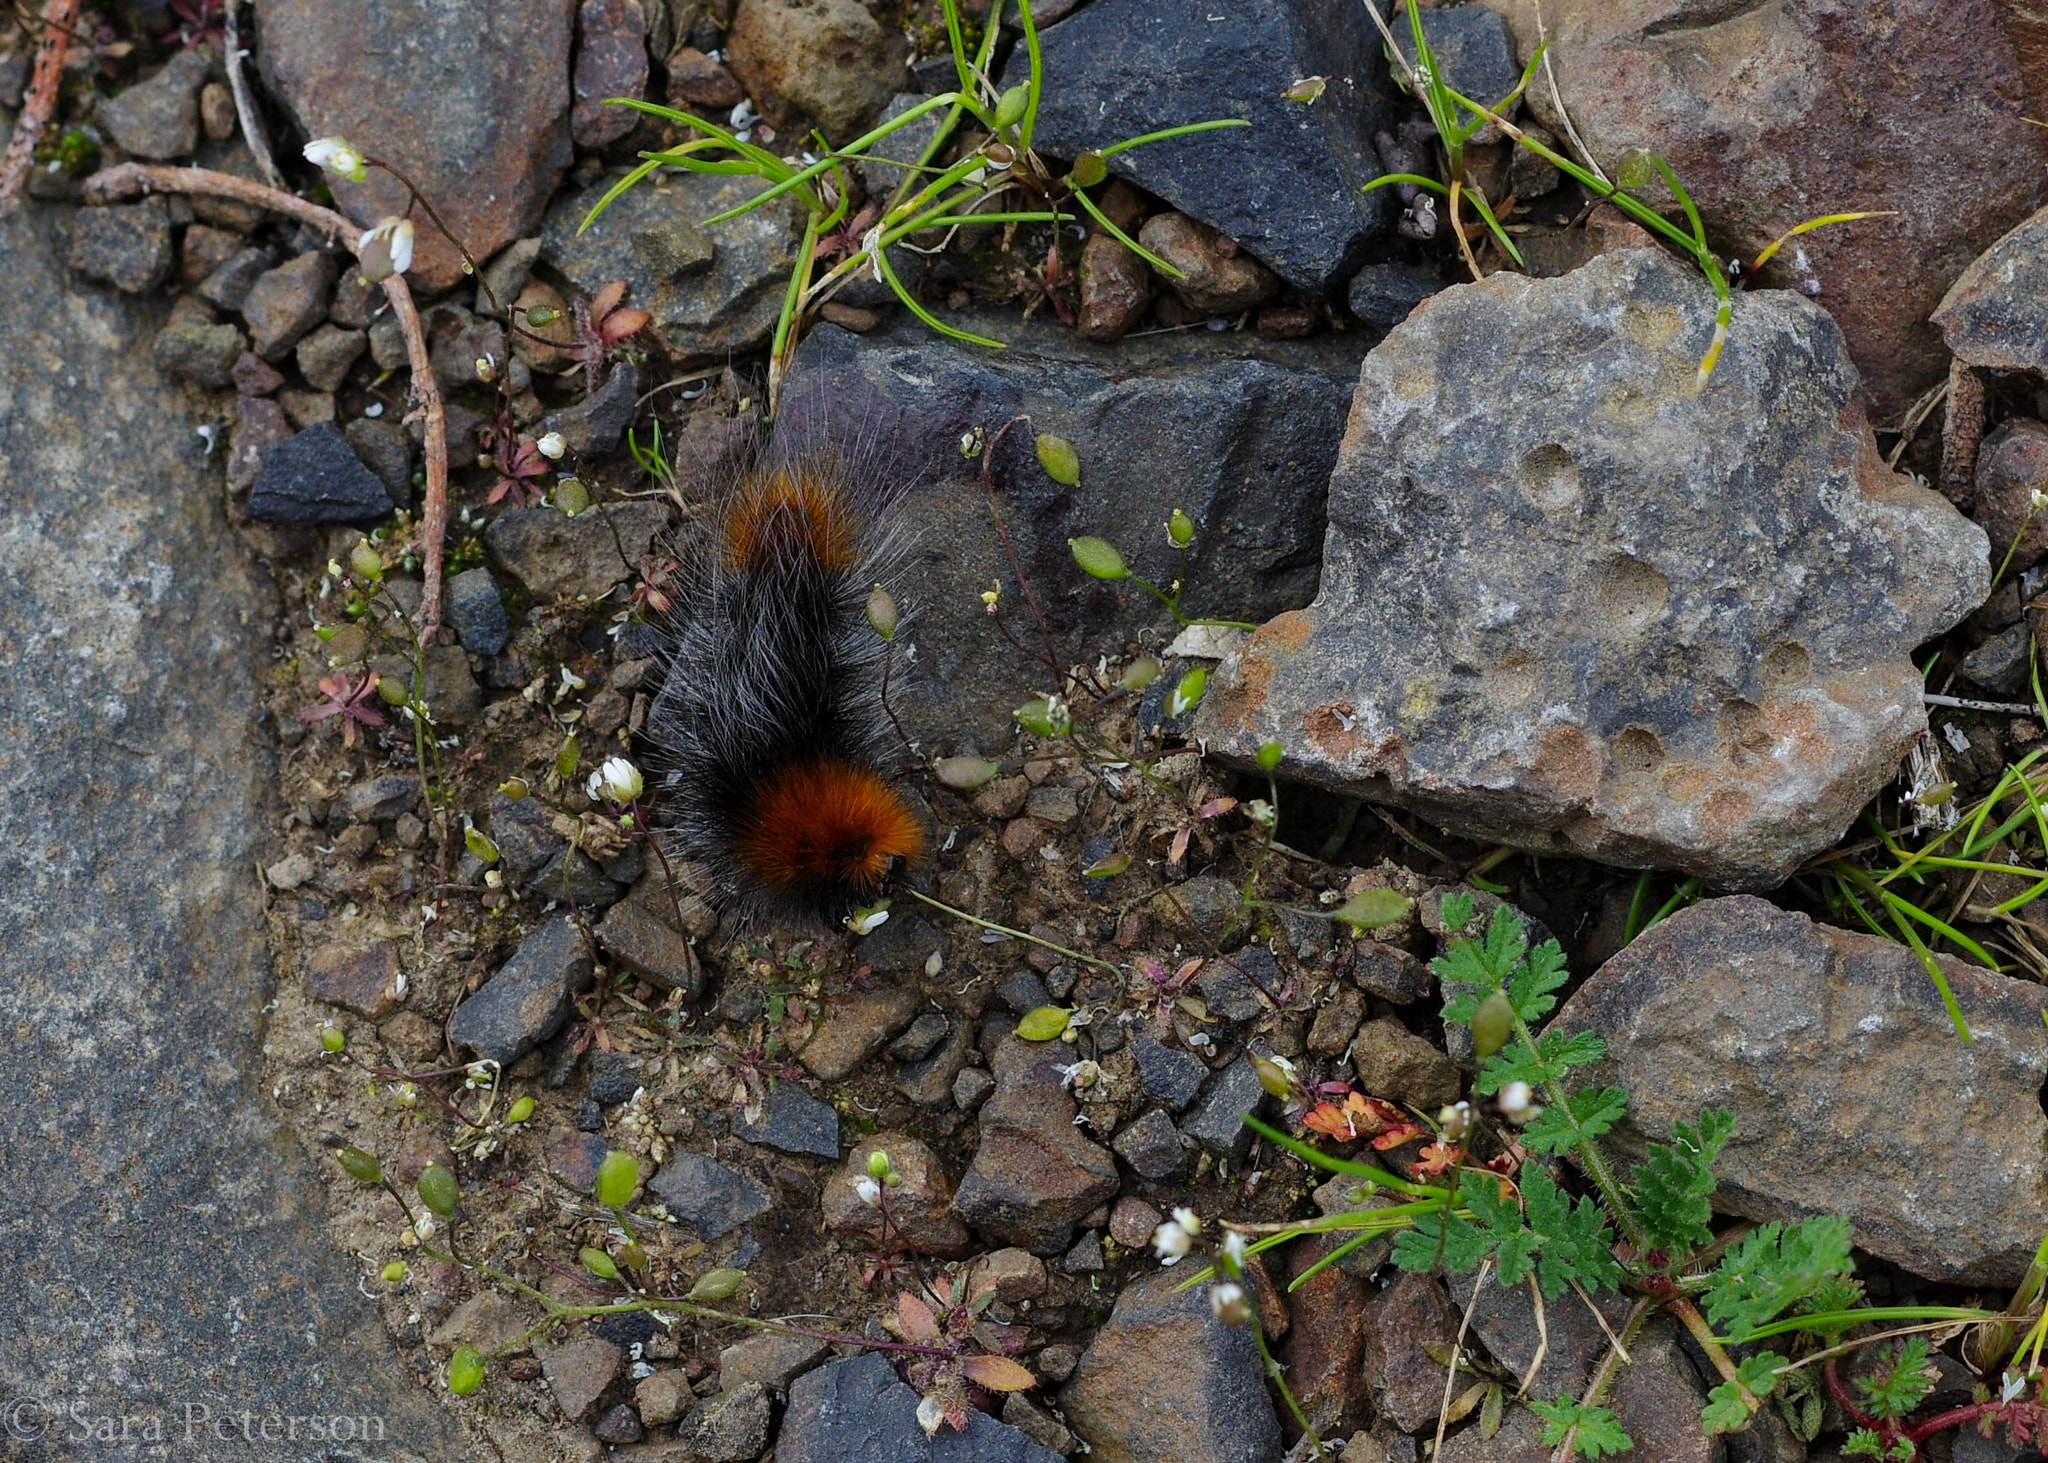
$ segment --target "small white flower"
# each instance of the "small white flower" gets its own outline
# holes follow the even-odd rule
[[[2036,511],[2048,509],[2048,492],[2036,488],[2030,495],[2030,507]]]
[[[1241,1286],[1233,1282],[1222,1282],[1212,1287],[1210,1294],[1212,1311],[1218,1320],[1228,1325],[1241,1325],[1249,1316],[1246,1294]]]
[[[551,459],[560,459],[566,451],[566,442],[560,433],[551,431],[536,440],[535,447],[544,456]]]
[[[2026,1384],[2025,1376],[2007,1372],[2003,1377],[2000,1398],[2001,1403],[2010,1403],[2024,1391]]]
[[[1191,1208],[1184,1206],[1172,1210],[1171,1218],[1191,1235],[1200,1235],[1203,1223]]]
[[[1503,1115],[1515,1120],[1528,1111],[1532,1102],[1532,1094],[1528,1082],[1514,1081],[1504,1085],[1497,1097]]]
[[[316,138],[305,145],[303,153],[307,161],[322,169],[353,181],[363,181],[367,173],[367,161],[363,153],[342,137]]]
[[[1219,1248],[1219,1256],[1223,1269],[1231,1275],[1241,1275],[1246,1255],[1246,1241],[1242,1234],[1235,1232],[1227,1232]]]
[[[478,381],[488,384],[495,381],[498,373],[494,355],[487,354],[474,359],[473,369]]]
[[[435,1231],[435,1224],[432,1215],[422,1211],[415,1220],[412,1228],[417,1240],[423,1242],[431,1239]]]
[[[361,235],[356,247],[361,263],[361,272],[366,280],[375,283],[392,274],[404,274],[414,259],[415,227],[410,220],[394,217],[387,217]]]
[[[1155,1253],[1163,1265],[1170,1266],[1177,1263],[1190,1252],[1193,1236],[1186,1227],[1176,1222],[1169,1221],[1157,1227],[1151,1240]]]
[[[759,115],[747,101],[743,100],[732,108],[728,118],[728,124],[736,132],[751,129],[759,120]]]
[[[611,757],[604,762],[599,770],[603,790],[606,797],[615,804],[626,805],[637,799],[644,789],[644,780],[640,771],[631,761],[623,757]]]
[[[559,668],[564,691],[585,689],[587,683],[585,679],[575,674],[566,664]]]
[[[882,1186],[877,1180],[871,1177],[862,1177],[855,1186],[857,1196],[864,1205],[871,1208],[878,1208],[881,1202]]]
[[[867,935],[887,921],[890,913],[886,907],[875,907],[855,911],[846,921],[847,928],[857,936]]]

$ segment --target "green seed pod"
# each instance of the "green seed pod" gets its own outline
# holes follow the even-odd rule
[[[1023,119],[1029,103],[1029,89],[1027,85],[1020,84],[1010,88],[1002,94],[995,110],[994,120],[997,127],[1006,128],[1015,126]]]
[[[1134,691],[1142,690],[1157,680],[1163,670],[1161,662],[1154,656],[1146,654],[1137,657],[1125,669],[1119,679],[1119,683],[1124,689]]]
[[[1099,579],[1112,580],[1128,577],[1129,571],[1118,550],[1104,539],[1092,535],[1069,539],[1070,549],[1077,564],[1088,574]]]
[[[1261,1086],[1269,1095],[1284,1101],[1292,1095],[1294,1086],[1289,1072],[1278,1063],[1270,1058],[1254,1054],[1250,1059]]]
[[[523,778],[513,777],[500,784],[497,790],[509,800],[516,801],[530,796],[531,790],[529,785]]]
[[[555,763],[555,773],[560,780],[567,782],[575,776],[580,760],[580,745],[577,737],[571,733],[564,741],[558,752]]]
[[[1016,709],[1013,716],[1024,729],[1036,735],[1045,736],[1063,735],[1072,723],[1061,705],[1051,698],[1035,698]]]
[[[323,1024],[319,1029],[321,1043],[323,1050],[329,1053],[340,1053],[346,1048],[347,1042],[346,1034],[338,1027],[330,1024]]]
[[[460,1202],[459,1185],[455,1176],[448,1168],[438,1164],[428,1166],[420,1175],[417,1186],[419,1197],[426,1207],[443,1219],[453,1220]]]
[[[1070,1009],[1044,1005],[1028,1013],[1018,1023],[1014,1033],[1026,1041],[1043,1042],[1057,1039],[1067,1031],[1073,1013]]]
[[[1475,1009],[1470,1025],[1475,1054],[1482,1062],[1503,1048],[1513,1031],[1513,1010],[1506,996],[1496,991],[1486,996]]]
[[[401,1283],[406,1277],[408,1273],[408,1267],[405,1261],[393,1261],[383,1267],[380,1273],[383,1280],[393,1284]]]
[[[482,863],[489,864],[497,862],[500,856],[499,851],[494,843],[483,831],[472,824],[465,828],[464,837],[465,847]]]
[[[445,1375],[446,1385],[451,1393],[458,1396],[473,1395],[481,1386],[485,1376],[485,1368],[482,1356],[475,1348],[465,1345],[456,1348],[449,1358]]]
[[[719,1303],[731,1298],[747,1280],[747,1272],[741,1269],[719,1268],[708,1272],[698,1279],[687,1294],[687,1300],[702,1303]]]
[[[327,632],[326,649],[330,664],[339,665],[351,664],[363,659],[369,650],[368,637],[359,625],[349,624]]]
[[[878,583],[873,587],[866,601],[866,616],[870,626],[881,639],[893,642],[900,620],[898,607],[892,595]]]
[[[1262,770],[1270,772],[1277,768],[1283,757],[1283,748],[1278,740],[1269,740],[1259,747],[1255,755],[1256,763]]]
[[[384,566],[380,555],[365,539],[358,542],[350,552],[349,563],[350,569],[356,576],[374,583],[381,581],[384,574]]]
[[[379,1182],[382,1176],[379,1161],[362,1149],[351,1145],[337,1150],[336,1155],[337,1160],[348,1174],[359,1181],[369,1183]]]
[[[617,1264],[609,1254],[602,1249],[586,1246],[579,1251],[579,1259],[591,1273],[608,1280],[616,1280],[620,1273]]]
[[[939,759],[934,765],[934,770],[942,785],[958,791],[968,791],[977,789],[993,779],[1000,770],[1000,764],[978,757],[962,755]]]
[[[1657,176],[1651,153],[1639,147],[1632,147],[1624,151],[1618,158],[1616,176],[1620,187],[1633,190],[1644,188],[1653,182]]]
[[[610,1208],[621,1208],[630,1201],[640,1178],[638,1160],[630,1153],[620,1150],[612,1150],[606,1155],[599,1168],[595,1184],[595,1195],[599,1203]]]
[[[1108,878],[1125,872],[1133,861],[1131,855],[1125,852],[1114,852],[1093,863],[1082,870],[1083,876],[1091,878]]]
[[[1190,709],[1200,701],[1206,689],[1207,669],[1197,667],[1186,672],[1167,701],[1166,712],[1167,717],[1178,716]]]
[[[553,504],[567,516],[577,516],[589,508],[592,501],[588,488],[577,477],[565,477],[558,482],[553,493]]]
[[[551,307],[540,306],[530,308],[525,312],[527,324],[535,328],[541,328],[553,323],[561,313]]]
[[[1076,157],[1069,175],[1069,182],[1076,187],[1092,187],[1104,181],[1108,174],[1106,163],[1099,153],[1087,151]]]
[[[1337,920],[1360,932],[1395,923],[1406,917],[1413,905],[1413,901],[1393,890],[1381,888],[1364,890],[1348,899],[1334,914]]]
[[[893,1170],[890,1157],[886,1150],[876,1149],[869,1154],[866,1164],[866,1170],[869,1176],[878,1180],[886,1180]]]
[[[1196,526],[1193,520],[1180,509],[1176,507],[1165,524],[1171,542],[1178,548],[1185,548],[1194,538]]]
[[[523,1096],[512,1104],[507,1113],[506,1122],[513,1124],[524,1123],[532,1117],[536,1107],[535,1099],[530,1096]]]
[[[400,677],[389,675],[378,675],[376,688],[379,699],[388,705],[397,706],[404,705],[411,699],[410,688],[407,682]]]
[[[1049,477],[1063,486],[1078,486],[1081,480],[1081,466],[1077,451],[1069,440],[1052,434],[1040,434],[1036,439],[1036,452],[1041,465]]]

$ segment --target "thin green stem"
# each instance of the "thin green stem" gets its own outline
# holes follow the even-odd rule
[[[1025,940],[1064,955],[1115,973],[1119,969],[1110,962],[1059,945],[1029,933],[979,918],[947,904],[906,885],[903,891],[930,906],[980,927]]]

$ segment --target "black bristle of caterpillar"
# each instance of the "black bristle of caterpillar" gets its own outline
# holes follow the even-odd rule
[[[886,468],[873,431],[811,438],[800,448],[757,448],[727,482],[707,494],[707,512],[694,539],[676,545],[683,573],[672,617],[664,683],[645,724],[658,786],[657,804],[674,854],[708,868],[720,899],[751,917],[797,924],[833,923],[878,894],[888,874],[924,849],[923,821],[889,781],[903,753],[881,702],[882,662],[889,648],[866,620],[867,599],[876,584],[888,586],[901,558],[888,521],[902,480]]]

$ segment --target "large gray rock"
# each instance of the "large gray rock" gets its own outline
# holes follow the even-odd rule
[[[615,200],[586,232],[578,229],[612,182],[560,197],[548,211],[541,232],[541,258],[587,295],[623,278],[630,285],[627,304],[652,312],[651,331],[669,353],[683,359],[723,358],[759,347],[769,339],[802,236],[795,204],[779,198],[728,221],[705,228],[702,221],[743,203],[767,185],[737,176],[689,173],[643,181]]]
[[[1958,275],[1931,316],[1949,350],[1969,365],[2006,370],[2048,371],[2048,208],[2041,209],[2010,230]]]
[[[2007,31],[2027,8],[1996,0],[1898,0],[1880,7],[1827,0],[1703,4],[1698,0],[1481,0],[1509,17],[1525,61],[1544,33],[1564,109],[1592,155],[1608,164],[1634,146],[1665,158],[1700,210],[1717,249],[1748,259],[1800,220],[1848,210],[1893,210],[1892,216],[1824,228],[1792,240],[1770,264],[1763,282],[1813,294],[1840,323],[1877,421],[1892,421],[1948,368],[1938,333],[1927,319],[1946,287],[1971,259],[2048,198],[2042,132],[2022,119],[2042,116],[2042,57],[2018,53]],[[1529,89],[1529,108],[1554,134],[1565,135],[1547,78]],[[1929,156],[1949,161],[1940,169],[1915,165]]]
[[[357,1293],[358,1265],[330,1242],[325,1184],[284,1130],[260,1083],[264,1008],[273,991],[254,865],[271,819],[272,741],[255,727],[274,592],[222,522],[220,482],[175,390],[158,378],[148,351],[163,309],[73,285],[64,268],[70,223],[64,210],[22,205],[0,221],[0,339],[0,582],[0,896],[0,1009],[12,1099],[0,1113],[0,1168],[11,1200],[0,1213],[0,1398],[27,1400],[7,1421],[39,1430],[41,1444],[9,1430],[20,1457],[75,1457],[80,1433],[50,1409],[79,1403],[93,1419],[153,1419],[174,1453],[190,1406],[205,1430],[198,1451],[223,1463],[274,1463],[302,1452],[241,1431],[239,1418],[378,1417],[385,1441],[351,1456],[387,1460],[463,1457],[463,1438],[388,1346],[374,1304]],[[130,1443],[86,1449],[111,1460],[159,1451]],[[52,749],[61,749],[67,793],[54,795]],[[237,1416],[218,1437],[205,1420]]]
[[[1244,119],[1252,125],[1171,139],[1120,152],[1108,160],[1110,169],[1235,239],[1287,281],[1307,290],[1333,294],[1364,261],[1395,209],[1390,190],[1360,191],[1382,171],[1371,140],[1375,131],[1392,125],[1397,109],[1380,36],[1356,11],[1307,0],[1226,0],[1194,6],[1163,0],[1099,0],[1042,34],[1045,88],[1032,145],[1061,159],[1173,126],[1225,118]],[[1327,76],[1324,94],[1311,106],[1285,100],[1281,93],[1304,77]],[[1013,50],[1004,85],[1022,81],[1027,54],[1021,45]]]
[[[1277,737],[1296,777],[1410,809],[1480,838],[1633,866],[1674,867],[1727,887],[1767,888],[1838,837],[1925,725],[1912,649],[1970,613],[1988,589],[1986,536],[1934,494],[1884,469],[1857,401],[1857,376],[1831,319],[1787,291],[1737,296],[1727,351],[1703,388],[1695,370],[1712,334],[1713,296],[1694,271],[1663,253],[1608,253],[1560,280],[1501,275],[1443,292],[1394,330],[1366,360],[1330,493],[1322,591],[1312,607],[1269,621],[1212,682],[1196,723],[1212,749],[1243,757]]]
[[[590,981],[592,965],[587,943],[568,917],[559,915],[523,939],[513,957],[453,1013],[448,1026],[449,1039],[456,1045],[470,1047],[482,1058],[508,1066],[561,1029],[568,1016],[571,1001]]]
[[[1045,668],[1019,654],[984,610],[979,594],[1000,581],[1006,622],[1034,649],[1039,636],[991,518],[979,460],[961,456],[961,436],[977,426],[992,435],[1016,414],[1031,414],[1002,440],[992,474],[1004,522],[1033,590],[1048,607],[1066,665],[1173,623],[1142,588],[1088,579],[1073,562],[1067,540],[1092,533],[1116,542],[1135,571],[1164,586],[1178,571],[1162,522],[1178,506],[1201,526],[1188,557],[1185,603],[1188,613],[1254,621],[1307,603],[1316,589],[1326,487],[1364,342],[1355,336],[1280,342],[1203,332],[1096,345],[1055,324],[965,317],[960,323],[1011,343],[1000,353],[951,343],[913,322],[866,338],[824,325],[802,345],[786,388],[779,432],[797,442],[857,435],[881,458],[879,470],[907,487],[896,514],[912,547],[898,596],[915,616],[904,636],[916,655],[899,657],[891,700],[906,728],[947,742],[970,737],[991,750],[1013,736],[1012,708],[1047,689]],[[1033,431],[1067,437],[1081,458],[1081,485],[1065,488],[1046,475],[1033,451]]]
[[[1057,1463],[1059,1455],[1031,1441],[1023,1432],[979,1411],[970,1411],[968,1428],[958,1432],[945,1425],[928,1438],[916,1419],[919,1396],[879,1353],[870,1352],[805,1373],[789,1385],[789,1401],[775,1453],[780,1463]]]
[[[374,6],[337,5],[325,0],[260,0],[258,58],[265,82],[309,137],[339,135],[406,172],[480,262],[531,229],[569,162],[571,0],[499,0],[480,10],[422,0],[389,0]],[[409,192],[391,174],[373,169],[362,183],[327,176],[340,209],[364,226],[407,211]],[[421,226],[411,275],[425,296],[444,291],[462,279],[460,255],[439,229]]]
[[[1619,1084],[1630,1092],[1630,1114],[1609,1139],[1617,1149],[1639,1155],[1646,1141],[1671,1141],[1674,1123],[1716,1105],[1734,1111],[1738,1124],[1718,1163],[1717,1208],[1762,1221],[1835,1212],[1851,1219],[1857,1245],[1926,1277],[1979,1286],[2017,1282],[2048,1224],[2048,1123],[2039,1096],[2048,1068],[2040,986],[1948,960],[1942,964],[1973,1039],[1959,1040],[1928,973],[1909,948],[1871,936],[1820,925],[1752,897],[1706,900],[1667,919],[1606,963],[1558,1012],[1553,1029],[1595,1031],[1609,1044],[1609,1058],[1582,1071],[1589,1085]]]
[[[980,1110],[980,1143],[953,1200],[954,1213],[983,1234],[1041,1255],[1057,1254],[1071,1243],[1076,1221],[1117,1192],[1120,1183],[1114,1158],[1076,1127],[1077,1103],[1062,1081],[1057,1067],[1068,1055],[1060,1043],[1033,1043],[1014,1036],[1005,1038],[990,1058],[997,1092]]]

